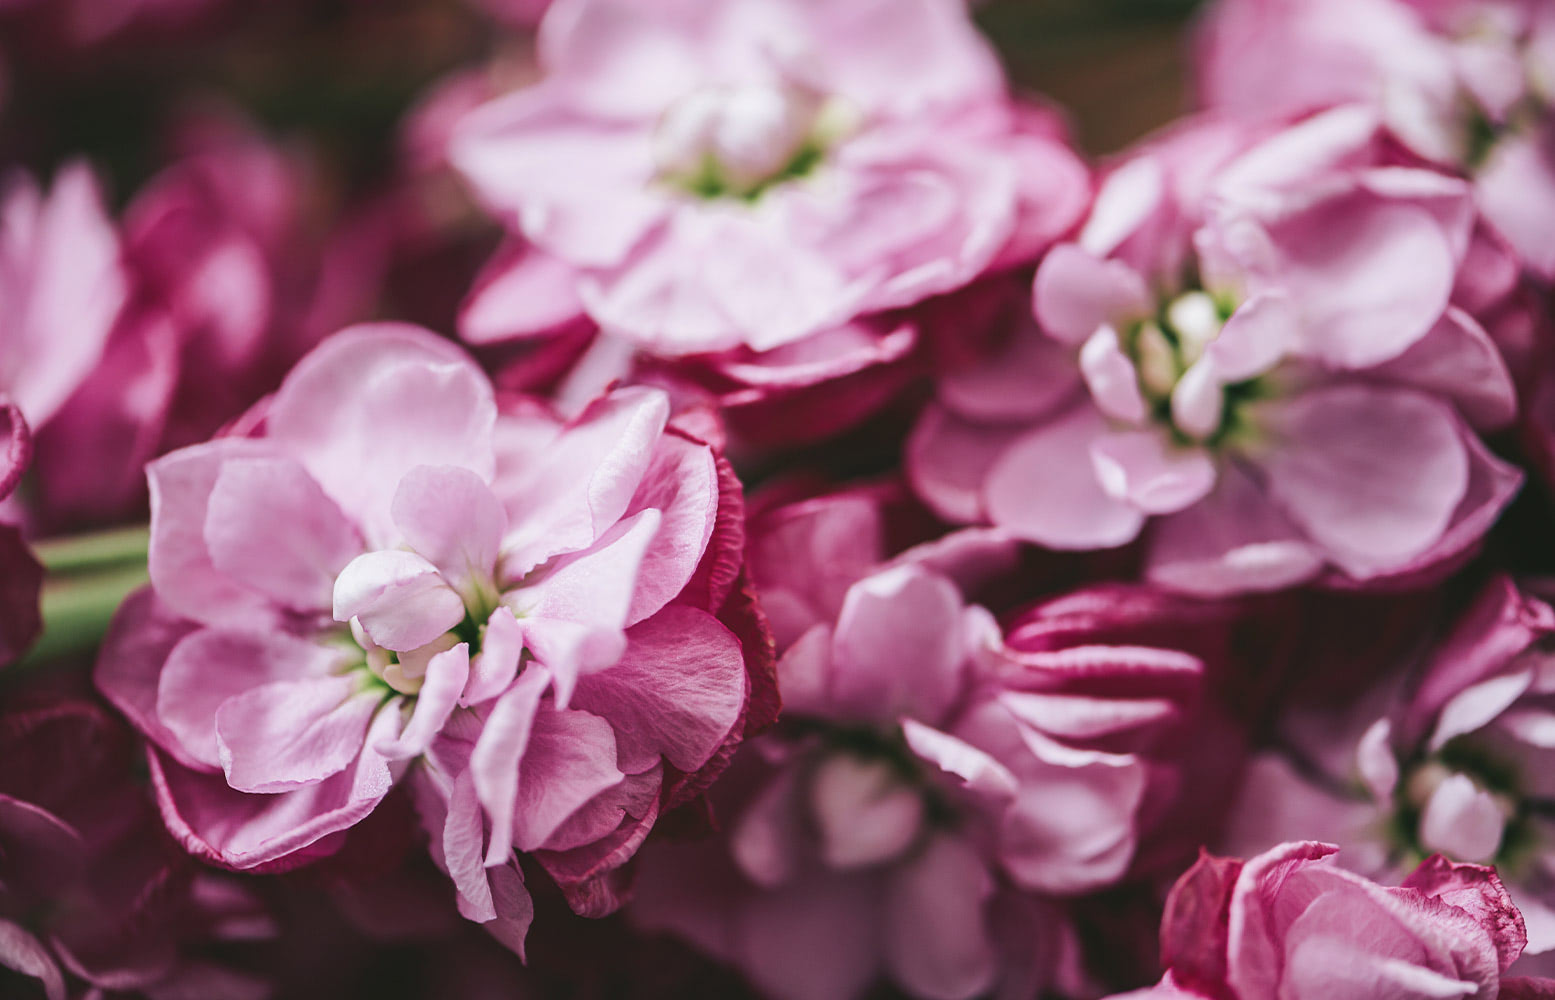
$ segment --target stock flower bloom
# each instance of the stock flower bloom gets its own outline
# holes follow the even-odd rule
[[[1260,849],[1284,836],[1317,836],[1343,844],[1347,866],[1374,877],[1397,876],[1427,854],[1438,852],[1456,861],[1496,865],[1527,922],[1529,956],[1555,952],[1555,829],[1547,815],[1555,794],[1550,775],[1550,732],[1555,729],[1555,682],[1548,650],[1555,641],[1555,609],[1502,576],[1491,583],[1400,691],[1387,685],[1382,706],[1332,719],[1319,748],[1294,739],[1283,753],[1268,752],[1252,761],[1228,832],[1232,849]]]
[[[1525,946],[1524,922],[1492,868],[1452,863],[1437,855],[1426,860],[1397,887],[1379,885],[1328,862],[1338,848],[1315,842],[1290,842],[1246,861],[1205,856],[1176,883],[1166,905],[1160,936],[1166,976],[1159,986],[1125,995],[1130,1000],[1372,1000],[1383,997],[1412,1000],[1453,997],[1511,1000],[1550,996],[1555,983],[1503,976]]]
[[[1003,633],[988,610],[965,602],[954,578],[975,578],[1010,555],[1010,544],[974,533],[948,536],[881,563],[882,513],[866,495],[841,495],[781,507],[753,528],[752,566],[779,641],[785,723],[741,752],[739,780],[728,781],[725,841],[661,848],[645,860],[635,916],[646,926],[672,930],[740,969],[768,996],[847,1000],[885,977],[914,997],[965,998],[1024,982],[1036,993],[1057,976],[1067,944],[1064,921],[1041,897],[1082,893],[1117,883],[1142,860],[1183,776],[1178,753],[1199,714],[1203,662],[1187,652],[1150,643],[1196,613],[1186,603],[1128,587],[1081,592],[1036,606]]]
[[[1014,323],[1001,350],[978,365],[947,375],[908,444],[908,469],[920,493],[949,519],[991,523],[1022,538],[1055,549],[1107,548],[1132,542],[1151,519],[1146,572],[1157,583],[1204,594],[1274,589],[1328,574],[1359,583],[1436,573],[1471,549],[1521,483],[1519,472],[1490,455],[1471,428],[1504,426],[1517,412],[1511,376],[1484,328],[1452,296],[1470,260],[1473,213],[1466,185],[1437,173],[1378,164],[1376,123],[1365,110],[1341,109],[1264,136],[1215,120],[1199,121],[1147,146],[1110,173],[1078,241],[1052,249],[1035,274],[1034,322]]]
[[[533,245],[466,313],[465,331],[537,332],[558,313],[581,309],[610,334],[655,354],[674,356],[735,350],[770,351],[846,324],[858,316],[907,305],[964,284],[1002,258],[1023,254],[1066,230],[1088,194],[1085,173],[1072,153],[1010,106],[996,56],[976,32],[960,0],[876,0],[797,4],[736,0],[713,6],[682,0],[562,0],[547,12],[538,37],[543,81],[474,111],[454,135],[450,157],[489,209]]]
[[[149,737],[152,776],[166,825],[196,856],[236,870],[282,870],[331,852],[401,779],[409,781],[437,861],[457,886],[461,910],[519,953],[532,911],[514,852],[532,853],[581,912],[602,913],[618,904],[619,874],[663,810],[694,796],[717,772],[746,728],[770,721],[772,693],[762,679],[763,626],[740,585],[739,491],[711,446],[667,425],[668,401],[656,390],[623,390],[600,399],[570,424],[525,401],[499,409],[486,376],[455,346],[413,326],[358,326],[329,338],[294,369],[265,409],[255,437],[222,437],[152,462],[151,587],[124,605],[99,659],[98,685]]]
[[[1547,281],[1555,278],[1555,247],[1547,237],[1555,223],[1555,10],[1536,0],[1221,0],[1206,19],[1198,59],[1200,94],[1209,107],[1235,114],[1262,117],[1305,112],[1344,103],[1363,103],[1379,109],[1392,133],[1415,155],[1472,178],[1479,211],[1531,271]]]

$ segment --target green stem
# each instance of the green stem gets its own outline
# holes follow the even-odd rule
[[[42,631],[38,641],[16,667],[23,668],[62,658],[88,653],[100,642],[121,602],[131,593],[148,582],[147,559],[150,532],[144,525],[37,542],[32,549],[47,573],[41,596]]]
[[[145,526],[135,526],[88,534],[45,540],[34,544],[33,551],[51,575],[72,574],[84,571],[98,571],[108,566],[130,563],[145,563],[149,545],[149,528]]]

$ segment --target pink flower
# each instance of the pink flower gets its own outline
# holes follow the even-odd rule
[[[673,356],[738,350],[765,353],[845,325],[860,315],[901,307],[964,284],[992,265],[1031,252],[1068,230],[1088,194],[1084,169],[1062,143],[1009,106],[997,61],[957,0],[790,5],[738,0],[710,15],[704,5],[676,0],[563,0],[549,9],[539,35],[544,80],[470,114],[453,139],[451,158],[492,212],[536,247],[470,305],[463,325],[468,337],[532,335],[558,310],[581,307],[606,331],[652,353]],[[550,287],[545,294],[500,295],[526,285]]]
[[[43,574],[42,567],[28,548],[18,527],[0,521],[0,667],[10,664],[23,654],[41,632],[39,597]],[[31,460],[32,445],[30,431],[18,407],[0,393],[0,502],[6,501]]]
[[[1205,23],[1199,57],[1200,94],[1209,106],[1231,113],[1267,117],[1357,101],[1379,109],[1393,134],[1415,154],[1472,177],[1478,209],[1530,270],[1547,281],[1555,277],[1555,250],[1547,236],[1555,220],[1555,128],[1550,107],[1555,97],[1555,12],[1538,0],[1301,0],[1220,0]]]
[[[1147,644],[1192,618],[1202,634],[1210,625],[1195,606],[1128,587],[1082,592],[1034,607],[1003,634],[987,609],[966,603],[954,579],[975,580],[1010,557],[1010,544],[975,532],[947,537],[881,564],[882,512],[874,498],[858,494],[807,501],[774,511],[756,528],[751,560],[779,641],[785,724],[741,753],[741,778],[725,784],[727,839],[715,849],[701,843],[665,849],[645,862],[635,915],[647,926],[671,929],[741,969],[767,996],[846,999],[886,977],[915,997],[971,997],[1001,984],[1052,982],[1073,946],[1061,917],[1041,896],[1078,894],[1117,883],[1143,859],[1183,777],[1177,753],[1187,727],[1202,719],[1198,699],[1204,664],[1190,653]]]
[[[1425,861],[1397,888],[1379,885],[1328,862],[1336,847],[1313,842],[1286,843],[1247,861],[1205,856],[1178,881],[1167,902],[1160,935],[1166,978],[1155,988],[1126,995],[1130,998],[1211,998],[1215,1000],[1357,1000],[1462,997],[1547,997],[1555,982],[1502,978],[1526,941],[1522,919],[1492,868],[1451,863],[1437,855]]]
[[[1555,677],[1550,670],[1548,647],[1555,638],[1555,609],[1501,577],[1491,583],[1445,637],[1432,648],[1419,673],[1400,691],[1399,677],[1383,680],[1384,703],[1362,698],[1348,715],[1331,714],[1320,735],[1292,713],[1293,729],[1312,733],[1283,753],[1268,752],[1251,762],[1228,835],[1234,849],[1260,849],[1286,835],[1334,838],[1346,847],[1346,865],[1374,877],[1400,874],[1426,854],[1437,852],[1458,861],[1498,866],[1527,922],[1529,955],[1555,952],[1555,828],[1547,818],[1547,804],[1555,799],[1547,735],[1555,726]]]
[[[1374,121],[1363,111],[1342,109],[1261,138],[1220,121],[1197,122],[1147,146],[1110,173],[1078,243],[1059,245],[1042,262],[1035,281],[1035,324],[1014,324],[1001,351],[967,370],[947,375],[909,443],[908,466],[916,487],[945,517],[984,522],[1057,550],[1103,548],[1129,543],[1151,519],[1146,575],[1157,583],[1204,594],[1274,589],[1328,574],[1357,583],[1437,574],[1471,549],[1520,484],[1520,474],[1488,453],[1470,427],[1507,424],[1517,405],[1506,366],[1479,322],[1451,299],[1471,246],[1473,211],[1465,185],[1433,172],[1379,165]]]
[[[46,426],[96,366],[130,290],[117,235],[105,213],[100,190],[88,167],[79,162],[63,167],[46,197],[26,174],[11,173],[0,190],[0,392],[9,396],[34,432]]]
[[[719,770],[746,728],[769,722],[776,699],[763,675],[764,627],[741,583],[739,488],[711,446],[667,425],[668,402],[654,390],[624,390],[602,398],[569,424],[524,401],[499,409],[486,376],[455,347],[413,326],[356,327],[328,339],[292,371],[264,412],[259,434],[184,448],[152,463],[151,588],[123,606],[99,660],[98,684],[147,736],[158,799],[168,826],[197,857],[238,870],[285,869],[332,852],[400,780],[409,779],[439,863],[458,887],[461,911],[519,952],[532,910],[513,853],[531,853],[584,913],[619,906],[620,872],[662,812],[695,795]]]

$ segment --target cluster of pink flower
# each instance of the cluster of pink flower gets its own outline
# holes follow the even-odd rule
[[[1555,6],[1544,0],[1216,0],[1193,35],[1198,111],[1096,166],[1074,149],[1059,111],[1015,93],[963,0],[480,0],[463,14],[514,43],[453,70],[399,117],[390,165],[353,187],[226,105],[180,105],[149,181],[119,210],[84,156],[41,178],[17,164],[0,193],[0,996],[163,1000],[421,996],[658,997],[1310,1000],[1554,997],[1555,836],[1555,586]],[[0,32],[74,50],[215,19],[212,0],[0,2]]]

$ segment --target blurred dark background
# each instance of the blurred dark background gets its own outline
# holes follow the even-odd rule
[[[337,161],[343,183],[355,183],[391,167],[395,127],[416,97],[451,70],[485,62],[523,62],[525,42],[495,28],[468,0],[268,0],[216,4],[192,23],[134,28],[85,48],[64,42],[47,15],[48,3],[0,19],[0,167],[19,163],[46,173],[67,157],[85,154],[110,175],[112,189],[121,200],[148,178],[160,160],[157,138],[170,111],[199,94],[230,98],[279,136],[303,137]],[[977,19],[1003,54],[1016,86],[1048,96],[1072,112],[1078,141],[1090,153],[1106,155],[1171,118],[1185,107],[1184,34],[1198,0],[991,0],[977,5]]]

